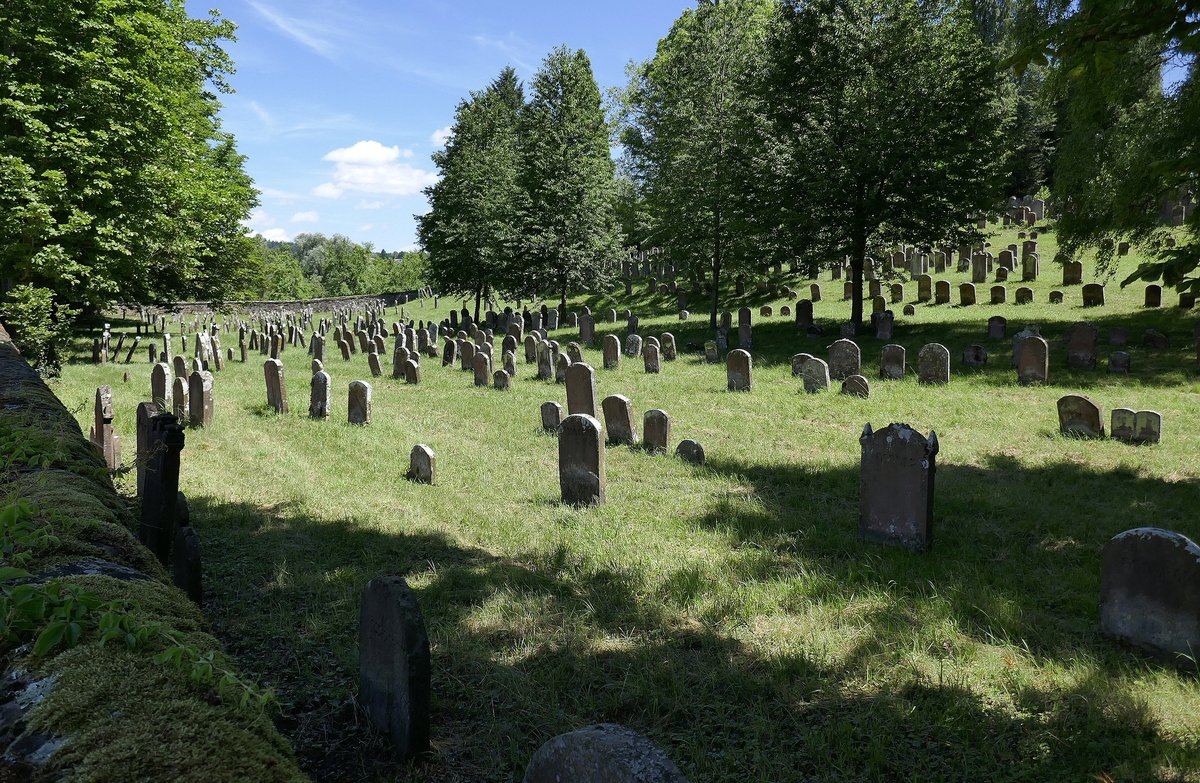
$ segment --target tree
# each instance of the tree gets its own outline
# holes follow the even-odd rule
[[[929,245],[968,235],[973,218],[999,205],[1004,161],[1004,134],[1007,124],[997,94],[998,69],[991,48],[982,45],[968,11],[960,6],[910,0],[785,0],[773,40],[767,88],[778,132],[788,145],[790,157],[779,193],[779,207],[797,241],[826,264],[850,260],[854,290],[852,322],[861,329],[863,268],[869,247],[900,241]]]
[[[95,309],[115,300],[146,302],[184,297],[222,299],[244,288],[243,264],[252,247],[241,225],[257,198],[232,138],[220,129],[216,92],[229,91],[224,79],[232,67],[219,42],[231,39],[234,26],[214,13],[207,19],[189,19],[182,3],[166,0],[9,0],[0,7],[0,202],[0,277],[5,287],[26,283],[52,290],[57,300]]]
[[[1163,2],[1152,0],[1088,0],[1072,7],[1072,12],[1034,32],[1008,62],[1020,73],[1032,64],[1056,63],[1061,76],[1057,86],[1064,92],[1064,142],[1055,164],[1054,202],[1059,212],[1059,257],[1070,258],[1084,251],[1096,251],[1099,269],[1112,270],[1116,243],[1123,238],[1149,247],[1156,257],[1122,282],[1161,280],[1179,290],[1200,293],[1200,215],[1194,207],[1183,229],[1194,239],[1170,248],[1161,215],[1163,208],[1187,193],[1195,197],[1200,184],[1200,88],[1196,80],[1200,50],[1200,1]],[[1183,76],[1169,93],[1161,90],[1161,73],[1170,64]]]
[[[771,0],[702,0],[697,8],[684,11],[667,36],[659,42],[655,57],[636,69],[624,97],[622,141],[628,168],[651,219],[650,242],[666,251],[675,264],[711,282],[710,322],[716,328],[722,272],[730,266],[744,268],[770,260],[777,223],[765,206],[763,186],[772,178],[778,146],[772,137],[759,84],[774,4]]]
[[[620,253],[620,235],[614,209],[615,194],[614,165],[610,154],[608,131],[597,86],[588,57],[581,49],[573,52],[561,46],[550,53],[532,80],[533,96],[521,113],[521,150],[519,180],[523,192],[522,257],[528,273],[518,294],[549,290],[559,294],[564,307],[569,290],[597,290],[612,281],[614,264]]]
[[[519,115],[524,102],[523,89],[509,66],[485,89],[460,102],[446,147],[432,156],[441,174],[441,180],[425,190],[431,208],[425,215],[417,216],[418,236],[429,257],[429,281],[443,293],[475,297],[475,318],[479,320],[481,303],[494,289],[507,290],[518,284],[522,272],[518,269],[520,216],[523,194],[518,183],[519,147]]]

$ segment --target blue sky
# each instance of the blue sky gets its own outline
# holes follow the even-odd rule
[[[338,233],[390,250],[412,248],[416,242],[413,216],[428,209],[420,191],[437,177],[429,155],[439,147],[460,99],[491,81],[505,65],[513,65],[527,83],[546,54],[559,43],[587,51],[602,90],[623,83],[626,62],[649,58],[680,12],[693,4],[685,0],[611,0],[602,4],[545,0],[505,3],[477,0],[420,2],[372,0],[225,0],[218,10],[238,25],[237,42],[225,45],[238,69],[230,80],[237,93],[223,97],[222,121],[248,159],[245,167],[261,191],[261,205],[247,222],[251,230],[273,239],[289,239],[302,232]],[[191,6],[196,16],[211,6]]]

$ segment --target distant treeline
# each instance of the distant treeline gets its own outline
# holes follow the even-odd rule
[[[329,237],[319,233],[302,233],[289,242],[271,241],[257,236],[247,262],[246,286],[236,298],[274,300],[363,295],[381,292],[415,289],[425,284],[426,257],[423,252],[375,250],[370,243],[356,243],[340,233]]]

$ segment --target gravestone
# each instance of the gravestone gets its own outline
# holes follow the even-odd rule
[[[649,409],[643,416],[643,448],[652,453],[663,453],[667,452],[671,431],[671,423],[669,415],[660,409]]]
[[[1062,291],[1055,290],[1050,292],[1048,300],[1050,304],[1062,304],[1064,300],[1064,295]],[[1032,293],[1030,290],[1029,297],[1029,301],[1032,301]]]
[[[1098,283],[1091,283],[1083,286],[1082,293],[1082,302],[1084,307],[1101,306],[1105,305],[1105,289],[1103,285]]]
[[[1162,423],[1162,417],[1160,413],[1148,410],[1140,411],[1134,411],[1124,408],[1117,408],[1112,411],[1111,418],[1110,436],[1115,439],[1134,444],[1157,444],[1161,441]]]
[[[348,405],[348,423],[358,425],[366,425],[370,423],[372,412],[372,388],[368,382],[356,379],[349,384]]]
[[[551,401],[547,401],[540,406],[540,413],[542,428],[543,430],[557,432],[562,419],[562,407],[559,403]]]
[[[639,334],[629,334],[624,342],[623,352],[625,356],[631,357],[637,357],[642,353],[643,339]]]
[[[208,427],[212,425],[214,412],[213,385],[213,376],[208,371],[201,371],[192,373],[189,379],[188,408],[189,412],[188,419],[189,425],[195,427]]]
[[[202,566],[199,535],[193,527],[183,521],[187,516],[186,506],[188,502],[181,491],[177,496],[177,516],[181,521],[176,531],[173,549],[171,568],[173,585],[182,591],[197,605],[203,605]]]
[[[976,290],[974,284],[970,283],[963,283],[959,285],[960,301],[960,306],[972,306],[976,304]]]
[[[1083,268],[1082,262],[1077,261],[1066,261],[1063,266],[1063,286],[1082,284]]]
[[[1028,385],[1036,383],[1045,384],[1048,380],[1048,363],[1049,350],[1047,340],[1037,335],[1030,335],[1020,340],[1017,347],[1016,361],[1018,382],[1022,385]]]
[[[889,340],[893,339],[894,333],[894,313],[890,310],[883,311],[872,313],[871,320],[875,334],[875,338],[879,340]]]
[[[1131,357],[1129,353],[1122,351],[1115,351],[1109,356],[1108,363],[1108,372],[1118,374],[1128,374],[1130,371],[1131,361]]]
[[[1104,430],[1101,410],[1095,402],[1085,396],[1079,395],[1065,395],[1058,400],[1057,406],[1061,433],[1089,438],[1099,438],[1104,436]]]
[[[574,506],[604,504],[606,492],[605,457],[599,420],[584,414],[566,416],[559,427],[558,450],[561,499],[563,503]],[[608,397],[605,401],[606,418],[608,413]]]
[[[735,349],[727,354],[727,387],[729,391],[750,391],[752,383],[752,362],[750,354],[746,351],[741,349]]]
[[[420,366],[415,359],[411,358],[404,363],[404,377],[407,384],[415,385],[419,384],[421,379],[420,370]]]
[[[1162,301],[1162,286],[1155,284],[1151,284],[1146,286],[1144,297],[1144,307],[1149,308],[1156,308],[1161,307]]]
[[[925,302],[932,299],[932,295],[933,281],[931,276],[927,274],[922,274],[917,279],[918,289],[917,302]]]
[[[492,377],[491,364],[490,358],[487,353],[480,352],[475,354],[472,361],[473,378],[475,387],[487,387],[491,381]]]
[[[1181,534],[1153,527],[1143,527],[1125,531],[1109,540],[1102,552],[1100,599],[1101,630],[1106,634],[1172,660],[1195,672],[1196,652],[1200,647],[1200,546]]]
[[[905,424],[893,423],[875,433],[868,423],[860,437],[861,450],[860,483],[860,535],[866,539],[899,545],[918,551],[926,550],[932,545],[934,484],[938,446],[936,433],[931,432],[928,439]]]
[[[964,351],[962,357],[962,361],[965,366],[974,367],[984,367],[987,363],[988,357],[988,353],[985,348],[979,345],[970,345]]]
[[[497,369],[492,375],[493,386],[496,390],[503,391],[508,391],[511,387],[511,377],[507,371],[503,369]]]
[[[880,378],[886,380],[902,380],[905,374],[906,352],[902,346],[894,344],[884,345],[881,351],[880,368]]]
[[[605,426],[607,433],[607,442],[611,444],[632,446],[636,444],[637,438],[630,401],[627,397],[620,395],[611,395],[603,400],[601,405],[605,418]]]
[[[823,360],[813,357],[804,363],[802,377],[804,390],[809,393],[814,393],[828,390],[831,382],[829,365]]]
[[[416,483],[431,485],[436,482],[436,469],[437,461],[435,452],[426,444],[416,444],[410,453],[410,466],[406,475],[407,479]]]
[[[850,375],[842,382],[841,389],[841,394],[863,398],[868,398],[870,395],[870,389],[868,380],[863,375]]]
[[[598,412],[595,374],[593,368],[585,363],[576,363],[567,368],[566,383],[567,410],[569,415],[580,414],[596,417]]]
[[[607,370],[617,369],[620,361],[621,347],[621,342],[619,337],[613,334],[606,334],[603,339],[603,368]]]
[[[544,743],[532,757],[526,769],[522,783],[689,783],[678,768],[660,748],[632,730],[617,724],[600,724],[556,736]]]
[[[186,422],[189,410],[188,389],[188,380],[184,377],[179,377],[174,379],[172,386],[173,392],[172,398],[173,408],[171,412],[179,422]]]
[[[643,350],[643,359],[644,369],[645,373],[658,374],[661,370],[660,355],[658,346],[651,344],[647,344]]]
[[[950,293],[951,289],[949,281],[943,280],[938,280],[935,284],[935,304],[948,304],[950,301]]]
[[[996,305],[1005,304],[1007,300],[1007,288],[1002,285],[991,286],[990,293],[990,300],[991,304]]]
[[[567,371],[571,363],[570,358],[564,354],[557,354],[557,358],[554,360],[555,370],[554,378],[556,383],[565,384]]]
[[[675,361],[677,358],[677,352],[676,341],[674,335],[670,333],[663,333],[661,338],[662,352],[662,358],[666,361]]]
[[[802,375],[804,364],[813,357],[807,353],[799,353],[792,356],[790,363],[792,376],[795,377]]]
[[[151,376],[151,399],[160,412],[169,412],[172,408],[171,368],[165,363],[156,363],[152,369]]]
[[[309,416],[315,419],[328,419],[331,407],[331,398],[330,389],[331,379],[328,373],[321,370],[313,374],[311,381]]]
[[[164,566],[169,563],[170,551],[174,541],[178,506],[177,502],[181,451],[185,441],[184,431],[175,416],[161,412],[150,420],[147,452],[149,456],[145,464],[142,501],[138,533],[138,538]]]
[[[382,369],[379,358],[379,354],[375,352],[371,352],[368,356],[368,366],[372,376],[373,377],[377,378],[382,376]]]
[[[992,316],[987,323],[987,335],[988,339],[997,340],[1002,340],[1006,338],[1007,330],[1007,320],[1002,316]]]
[[[685,439],[679,443],[675,451],[676,455],[685,461],[697,465],[703,465],[705,461],[705,453],[702,446],[696,441],[689,439]]]
[[[1068,367],[1073,370],[1092,370],[1096,368],[1097,362],[1097,345],[1099,334],[1099,329],[1095,324],[1088,322],[1081,322],[1073,325],[1068,329],[1066,334]]]
[[[283,366],[280,360],[271,357],[264,362],[264,372],[267,394],[267,405],[277,413],[284,414],[288,413],[288,406]]]
[[[406,760],[429,751],[431,686],[431,660],[429,640],[416,596],[401,576],[384,576],[373,579],[368,583],[361,602],[359,620],[359,690],[357,699],[373,728],[388,739],[395,759]]]
[[[918,382],[922,385],[944,385],[950,382],[950,354],[946,347],[937,343],[931,343],[922,347],[918,355]]]
[[[858,345],[849,339],[839,339],[829,346],[828,369],[831,379],[842,380],[850,375],[861,374],[861,353]]]

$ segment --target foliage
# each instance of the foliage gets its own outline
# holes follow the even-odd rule
[[[634,70],[630,85],[621,98],[621,141],[632,182],[623,198],[640,197],[649,222],[650,244],[663,249],[678,268],[711,282],[710,322],[715,329],[722,270],[751,268],[771,260],[776,222],[764,205],[763,186],[774,178],[779,149],[771,133],[762,95],[757,83],[763,70],[767,35],[775,5],[769,0],[704,1],[693,10],[686,10],[659,44],[655,57]]]
[[[53,290],[56,300],[96,308],[116,300],[145,302],[181,298],[223,299],[242,289],[241,271],[250,246],[241,224],[257,198],[232,138],[220,129],[216,91],[229,91],[224,78],[233,68],[220,43],[231,38],[234,26],[214,12],[206,19],[191,19],[177,0],[12,0],[0,8],[0,145],[0,277],[12,284],[26,283]]]
[[[526,274],[520,292],[531,293],[533,289],[556,292],[564,303],[568,292],[601,290],[612,279],[616,260],[621,255],[620,239],[614,204],[616,194],[614,167],[609,148],[609,136],[598,88],[586,52],[559,47],[548,55],[531,81],[532,96],[520,113],[521,154],[518,178],[523,194],[524,209],[521,223],[522,255]]]
[[[57,375],[70,347],[72,323],[78,312],[62,304],[55,304],[54,291],[24,283],[8,291],[0,302],[0,319],[27,362],[41,373],[47,375]]]
[[[997,207],[1002,185],[1006,118],[997,99],[998,70],[991,51],[980,43],[973,21],[962,6],[899,0],[789,0],[782,5],[779,27],[774,39],[767,93],[777,129],[788,145],[789,156],[776,202],[786,221],[788,235],[813,263],[828,264],[850,260],[855,288],[852,324],[862,324],[862,267],[869,248],[897,241],[928,245],[961,237],[974,216]]]
[[[506,67],[486,89],[473,93],[457,107],[455,120],[445,147],[432,155],[441,175],[439,181],[425,190],[431,209],[418,217],[418,236],[429,257],[430,283],[447,295],[474,296],[478,318],[481,300],[491,291],[512,291],[525,285],[526,273],[519,265],[522,194],[518,181],[520,112],[525,100],[523,90],[512,67]]]
[[[235,698],[240,705],[262,708],[274,703],[274,695],[243,679],[223,665],[214,651],[202,651],[160,623],[141,621],[136,602],[125,600],[106,601],[80,586],[55,579],[44,583],[27,582],[31,575],[20,567],[29,561],[34,550],[56,544],[57,540],[46,527],[30,524],[35,510],[29,503],[18,500],[0,506],[0,640],[8,646],[32,642],[31,655],[43,658],[56,650],[74,647],[90,634],[97,634],[100,645],[117,642],[130,649],[155,648],[154,662],[182,670],[197,684],[216,688],[223,696]]]
[[[427,265],[424,253],[375,251],[370,243],[359,244],[343,235],[328,237],[319,233],[302,233],[291,242],[269,241],[257,236],[251,258],[253,283],[240,294],[243,299],[303,299],[324,296],[354,296],[415,289],[426,285]]]

